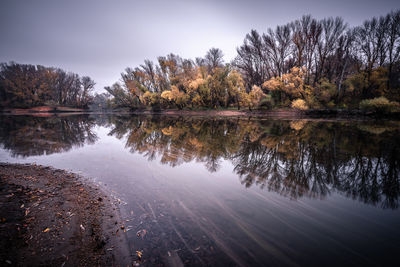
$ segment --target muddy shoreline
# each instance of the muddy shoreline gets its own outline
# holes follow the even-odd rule
[[[114,199],[103,191],[100,187],[90,183],[78,175],[62,170],[31,164],[12,164],[0,163],[0,247],[0,266],[126,266],[132,263],[129,246],[123,229],[123,225]]]

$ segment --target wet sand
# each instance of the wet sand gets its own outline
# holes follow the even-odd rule
[[[125,236],[123,224],[119,216],[119,210],[112,197],[104,193],[101,188],[84,180],[76,174],[43,166],[24,164],[0,164],[0,266],[126,266],[132,264],[129,246]]]

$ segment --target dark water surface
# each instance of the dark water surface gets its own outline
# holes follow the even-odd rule
[[[44,118],[20,116],[0,116],[0,162],[36,163],[74,171],[93,178],[108,188],[121,202],[121,208],[132,252],[143,250],[143,266],[179,266],[180,261],[188,266],[199,265],[222,266],[376,266],[400,266],[400,214],[399,205],[400,183],[400,123],[387,121],[320,121],[236,118],[164,117],[86,115]]]

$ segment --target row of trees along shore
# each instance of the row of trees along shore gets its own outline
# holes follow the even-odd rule
[[[340,17],[318,20],[308,15],[285,25],[278,26],[261,34],[255,30],[247,34],[242,45],[237,48],[237,56],[231,63],[224,63],[222,50],[212,47],[203,58],[185,59],[173,54],[158,58],[157,64],[146,59],[140,67],[126,69],[121,75],[121,81],[105,88],[112,97],[113,107],[128,107],[133,109],[147,107],[155,109],[166,108],[226,108],[230,107],[256,109],[256,108],[291,107],[300,109],[341,108],[370,108],[380,110],[398,111],[400,94],[400,9],[383,16],[365,21],[361,26],[350,27]]]
[[[13,63],[4,63],[0,65],[0,107],[31,107],[43,105],[57,105],[86,108],[91,103],[105,108],[104,102],[115,109],[120,107],[134,109],[150,107],[155,110],[173,108],[212,108],[263,109],[291,107],[299,109],[350,108],[360,108],[386,112],[399,111],[400,91],[400,9],[383,16],[373,18],[356,27],[350,27],[340,17],[318,20],[308,15],[287,24],[278,26],[261,34],[254,30],[247,34],[242,45],[237,48],[237,56],[231,63],[224,63],[223,52],[217,48],[211,48],[203,58],[185,59],[173,54],[158,58],[157,64],[146,59],[142,65],[135,68],[127,68],[121,75],[120,81],[104,88],[108,93],[93,96],[92,92],[96,83],[88,77],[84,77],[55,68]]]
[[[11,62],[0,64],[0,107],[27,108],[45,105],[54,106],[65,106],[83,108],[87,108],[93,98],[92,92],[93,92],[95,83],[91,78],[86,76],[82,77],[74,73],[70,73],[58,68],[45,67],[40,65],[20,64]]]

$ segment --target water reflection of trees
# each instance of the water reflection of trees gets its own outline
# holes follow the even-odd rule
[[[316,123],[308,122],[299,129],[287,122],[288,127],[283,127],[272,135],[267,133],[261,134],[257,140],[246,142],[233,157],[233,162],[236,172],[240,175],[242,183],[248,186],[254,183],[285,195],[296,198],[306,195],[312,197],[319,197],[327,195],[331,190],[336,190],[354,198],[358,198],[366,202],[373,204],[380,202],[386,207],[398,207],[399,184],[399,143],[398,130],[380,135],[372,135],[366,132],[360,131],[350,125],[342,125],[338,123]]]
[[[375,123],[347,122],[321,122],[233,119],[210,119],[151,117],[144,119],[140,117],[126,118],[115,116],[112,120],[113,128],[109,134],[120,138],[127,137],[126,145],[131,151],[141,153],[150,160],[160,157],[161,162],[173,166],[192,161],[204,162],[207,169],[212,172],[217,171],[222,160],[228,160],[233,163],[235,172],[239,175],[241,183],[248,187],[254,184],[292,198],[308,197],[319,198],[327,196],[330,192],[335,191],[370,204],[378,204],[390,208],[397,208],[400,189],[399,165],[400,161],[400,144],[399,125],[395,123],[383,123],[379,125]]]
[[[207,120],[190,119],[156,118],[152,118],[143,120],[136,117],[129,120],[121,119],[114,119],[114,128],[109,134],[121,138],[127,134],[127,141],[126,146],[130,148],[132,152],[139,152],[144,154],[149,160],[153,160],[157,155],[161,156],[161,162],[175,166],[185,162],[189,162],[195,160],[201,162],[205,162],[207,169],[212,172],[218,170],[220,159],[228,159],[238,148],[240,144],[240,135],[237,134],[241,127],[236,121],[211,119]]]
[[[13,157],[18,156],[24,157],[64,152],[69,150],[74,147],[79,147],[84,145],[93,143],[98,139],[92,129],[96,124],[94,119],[90,119],[87,115],[74,115],[76,116],[61,117],[51,116],[53,117],[11,116],[0,116],[0,142],[3,148],[10,150]]]

